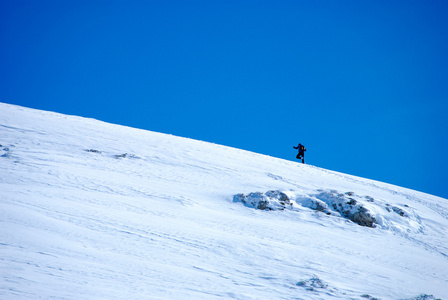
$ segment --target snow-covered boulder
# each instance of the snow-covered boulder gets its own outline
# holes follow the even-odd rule
[[[263,210],[283,210],[287,208],[292,208],[293,204],[290,199],[285,193],[278,190],[272,190],[265,193],[258,192],[254,192],[247,195],[242,194],[238,194],[233,197],[234,202],[241,202],[246,205],[246,206]]]
[[[319,277],[315,276],[311,278],[310,279],[301,281],[296,284],[297,286],[306,288],[306,290],[311,291],[316,291],[323,290],[328,288],[328,284],[324,283]]]
[[[278,190],[271,190],[265,193],[255,192],[246,195],[242,194],[238,194],[233,197],[234,202],[241,202],[249,207],[265,210],[284,210],[285,208],[296,210],[301,206],[330,215],[346,218],[356,223],[361,226],[374,227],[377,223],[375,218],[371,211],[365,207],[362,203],[354,198],[354,193],[349,192],[345,194],[341,194],[334,190],[328,191],[320,190],[318,194],[302,194],[291,192],[286,193]],[[366,198],[367,203],[375,201],[370,197],[369,199]]]
[[[342,216],[349,219],[354,222],[362,226],[370,227],[374,227],[377,222],[375,218],[371,212],[360,202],[354,198],[355,193],[351,192],[343,193],[339,193],[334,190],[330,191],[322,191],[314,197],[326,203],[331,210],[338,213]],[[375,201],[370,196],[369,201]],[[329,214],[331,214],[331,211],[325,211]]]

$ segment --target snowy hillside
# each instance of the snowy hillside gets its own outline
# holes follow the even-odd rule
[[[95,120],[0,104],[0,299],[437,299],[448,299],[448,200],[395,186],[214,144],[110,124]]]

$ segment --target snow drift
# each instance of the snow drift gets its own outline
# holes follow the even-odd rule
[[[448,203],[445,199],[387,184],[209,143],[100,122],[96,120],[36,110],[0,103],[0,293],[0,299],[324,299],[448,299]]]

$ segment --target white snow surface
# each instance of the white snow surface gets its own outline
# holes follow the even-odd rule
[[[0,299],[435,299],[448,299],[448,200],[392,185],[215,144],[111,124],[91,119],[37,110],[0,103]],[[375,227],[361,226],[344,217],[348,202],[354,200],[376,219]],[[271,209],[257,209],[255,203],[242,202],[234,195],[252,193],[270,201]],[[280,205],[277,198],[265,196],[282,192],[291,200],[285,208]]]

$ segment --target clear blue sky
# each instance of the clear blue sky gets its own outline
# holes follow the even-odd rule
[[[292,147],[301,142],[307,147],[306,160],[310,164],[329,169],[395,184],[448,198],[448,165],[447,160],[448,124],[448,1],[401,1],[379,0],[329,1],[291,0],[254,1],[214,0],[195,1],[129,0],[118,1],[0,0],[0,101],[29,107],[94,118],[109,122],[227,145],[294,161],[296,152]]]

